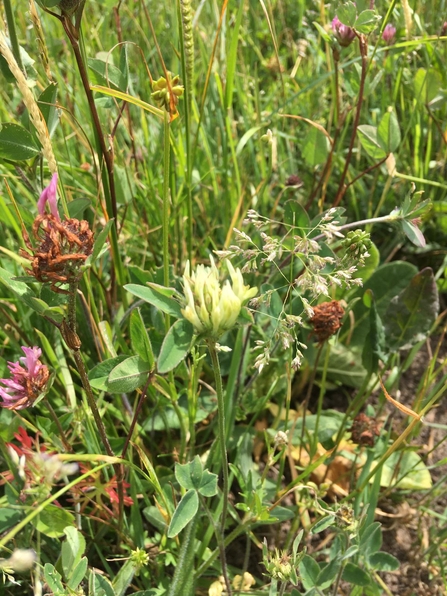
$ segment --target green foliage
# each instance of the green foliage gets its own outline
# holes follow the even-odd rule
[[[0,159],[1,405],[16,400],[12,410],[0,406],[0,563],[6,593],[25,594],[30,577],[57,596],[184,596],[206,593],[334,596],[341,588],[352,596],[380,596],[389,573],[401,567],[391,538],[382,552],[384,503],[416,509],[429,534],[429,544],[415,545],[433,581],[440,580],[446,565],[443,459],[437,461],[446,430],[438,423],[446,382],[442,307],[446,288],[447,186],[445,182],[446,60],[443,12],[433,0],[412,3],[412,24],[396,4],[361,0],[318,5],[303,1],[213,3],[180,0],[175,9],[165,3],[39,0],[35,3],[3,1],[8,37],[0,33]],[[57,160],[59,217],[43,215],[36,205],[53,172],[49,144]],[[184,283],[191,271],[209,263],[212,253],[217,269],[196,278],[192,297]],[[40,377],[33,376],[21,347],[39,347]],[[331,27],[333,17],[351,29],[344,45]],[[39,565],[23,568],[24,549],[34,549]],[[8,47],[20,62],[28,90],[25,94]],[[397,28],[389,42],[381,37],[387,24]],[[39,109],[47,126],[36,125],[34,106]],[[51,283],[40,283],[39,272],[50,273]],[[84,255],[88,229],[94,238]]]

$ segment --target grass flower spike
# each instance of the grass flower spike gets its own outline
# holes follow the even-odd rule
[[[20,358],[18,362],[8,362],[8,367],[12,375],[11,379],[0,379],[0,383],[5,386],[0,388],[0,396],[3,401],[0,405],[6,409],[15,410],[20,410],[30,406],[45,389],[49,376],[49,371],[47,367],[40,362],[41,349],[36,347],[31,348],[21,347],[26,356]]]
[[[183,316],[192,323],[198,333],[216,340],[225,332],[233,327],[240,313],[243,303],[256,295],[257,289],[244,284],[243,278],[240,269],[235,269],[228,260],[227,265],[232,281],[227,280],[221,285],[219,279],[219,272],[211,256],[211,267],[200,265],[191,274],[189,260],[186,265],[184,276],[185,305],[182,311]]]

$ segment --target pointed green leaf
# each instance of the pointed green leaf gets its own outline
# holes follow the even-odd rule
[[[218,478],[216,474],[211,472],[207,470],[204,470],[203,473],[199,489],[200,494],[206,497],[211,497],[216,495],[218,490],[217,487],[217,482]]]
[[[317,562],[312,557],[305,554],[299,565],[299,570],[302,582],[305,589],[308,590],[315,586],[317,581],[318,576],[320,572],[320,568]]]
[[[132,348],[142,359],[148,362],[150,366],[153,366],[155,359],[150,339],[143,321],[141,314],[140,309],[133,309],[130,319],[130,332]]]
[[[357,130],[360,142],[365,151],[369,156],[375,160],[380,160],[386,157],[387,153],[381,146],[378,139],[378,135],[377,128],[373,126],[369,125],[360,125]]]
[[[74,525],[75,518],[71,512],[67,510],[52,504],[50,504],[37,516],[30,523],[40,532],[51,538],[56,538],[64,535],[65,528],[70,525]]]
[[[1,125],[0,136],[0,158],[16,161],[26,160],[36,156],[40,153],[40,149],[36,145],[32,134],[27,130],[21,126],[11,123],[5,123]]]
[[[44,91],[39,95],[38,105],[47,125],[47,126],[51,138],[59,122],[59,118],[58,109],[56,105],[57,97],[57,83],[50,83]]]
[[[127,355],[121,355],[114,358],[111,358],[104,361],[95,366],[90,370],[88,375],[91,386],[96,389],[103,391],[107,391],[107,384],[108,378],[112,370],[120,363],[127,359]]]
[[[371,33],[376,27],[381,18],[375,10],[368,9],[361,12],[355,22],[355,30],[360,33],[367,34]]]
[[[172,325],[165,337],[160,350],[157,364],[158,372],[162,374],[173,370],[186,356],[189,352],[194,333],[194,328],[190,322],[182,318]]]
[[[411,242],[418,247],[423,248],[426,246],[426,242],[425,238],[423,234],[417,225],[410,221],[406,220],[401,220],[400,224],[404,233]]]
[[[302,147],[302,154],[307,164],[311,167],[324,163],[328,156],[330,148],[328,138],[319,130],[312,125],[306,135],[304,143]]]
[[[323,531],[324,530],[335,523],[335,516],[331,515],[329,515],[322,518],[322,519],[315,523],[311,530],[312,534],[316,534]]]
[[[124,393],[133,391],[137,388],[142,386],[147,380],[148,376],[153,370],[150,364],[138,356],[132,356],[119,363],[110,373],[107,382],[107,390],[111,393]]]
[[[203,467],[200,459],[198,455],[196,455],[193,461],[183,464],[176,463],[175,470],[175,475],[177,480],[182,487],[188,490],[191,489],[197,489],[200,487],[203,473]]]
[[[322,589],[329,587],[335,579],[339,571],[341,563],[339,559],[335,558],[327,564],[320,572],[317,579],[317,586]]]
[[[183,529],[193,518],[197,513],[199,502],[197,491],[194,488],[186,492],[179,503],[173,515],[168,531],[168,537],[172,538],[178,535]]]
[[[46,563],[44,567],[44,577],[47,584],[52,593],[56,596],[62,596],[65,592],[61,581],[62,577],[54,567],[52,564]]]
[[[397,558],[390,554],[385,552],[377,552],[368,557],[368,562],[370,566],[379,571],[383,571],[388,572],[397,570],[400,566],[400,562]]]
[[[86,575],[88,566],[88,561],[86,557],[82,557],[80,561],[72,571],[70,575],[67,583],[67,587],[72,590],[76,590],[80,583],[82,582]]]
[[[336,13],[338,18],[342,24],[352,27],[354,26],[357,16],[357,11],[356,6],[354,2],[349,1],[338,6]]]
[[[378,142],[382,148],[387,154],[396,151],[401,141],[401,136],[400,129],[396,114],[394,110],[385,113],[380,122],[377,131],[377,138]]]
[[[67,539],[63,542],[61,552],[61,560],[65,578],[68,579],[71,577],[74,570],[81,560],[86,548],[85,537],[74,527],[70,526],[63,529]]]
[[[348,561],[343,571],[342,578],[346,581],[352,584],[362,586],[367,586],[370,582],[370,575],[358,566]]]
[[[143,286],[135,284],[126,284],[124,287],[128,292],[141,299],[151,304],[163,312],[179,319],[182,317],[180,306],[176,300],[161,293],[155,290],[153,286],[151,287]]]
[[[110,219],[95,239],[92,253],[87,261],[90,263],[94,263],[98,257],[107,239],[110,229],[114,223],[114,219]]]
[[[390,349],[407,349],[426,337],[437,317],[439,310],[439,297],[435,279],[431,268],[425,268],[413,277],[408,287],[392,299],[386,312],[384,319],[385,331],[388,345]]]

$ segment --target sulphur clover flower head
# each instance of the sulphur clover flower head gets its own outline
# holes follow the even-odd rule
[[[355,31],[350,27],[341,23],[341,22],[336,15],[332,22],[332,29],[335,36],[339,44],[343,47],[348,47],[356,37]]]
[[[61,220],[60,219],[57,206],[57,188],[58,176],[56,172],[52,177],[50,184],[43,190],[38,201],[37,206],[39,215],[42,216],[45,214],[45,209],[47,202],[50,208],[50,212],[57,220]]]
[[[184,307],[181,312],[186,319],[191,322],[198,334],[216,340],[225,332],[234,326],[244,303],[256,295],[258,288],[251,288],[245,284],[240,269],[235,269],[228,260],[227,265],[231,280],[227,280],[221,285],[219,278],[219,272],[211,256],[211,266],[198,265],[195,271],[191,272],[189,260],[186,264],[183,277],[184,289]]]
[[[20,358],[18,362],[8,362],[8,368],[12,376],[7,379],[0,379],[0,396],[3,400],[0,404],[4,408],[12,410],[21,410],[33,404],[34,402],[45,389],[50,375],[48,368],[39,359],[42,353],[40,348],[36,347],[22,347],[25,356]]]

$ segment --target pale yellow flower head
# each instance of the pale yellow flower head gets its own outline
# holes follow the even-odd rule
[[[183,277],[184,287],[185,305],[181,312],[185,318],[192,323],[197,333],[215,339],[233,327],[240,313],[243,303],[256,295],[257,289],[244,284],[241,269],[235,269],[228,260],[227,265],[231,280],[226,280],[222,285],[219,280],[219,272],[211,256],[211,266],[198,265],[195,271],[191,273],[189,260],[186,264]]]

